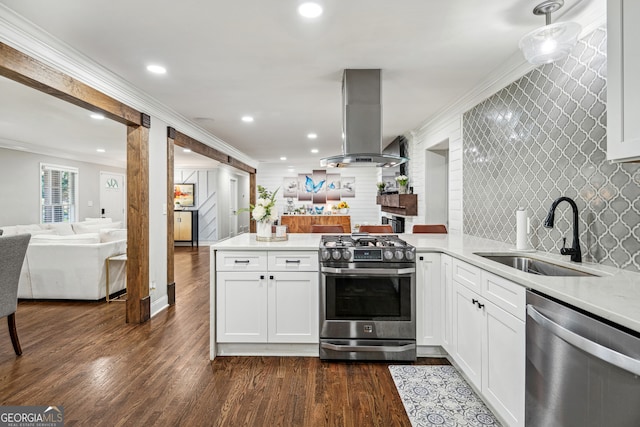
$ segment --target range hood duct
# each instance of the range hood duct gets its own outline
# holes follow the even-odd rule
[[[321,159],[320,163],[322,167],[352,167],[356,166],[385,167],[397,166],[408,161],[408,158],[381,153],[382,125],[381,96],[381,69],[344,69],[342,86],[343,108],[342,114],[343,118],[343,154]]]

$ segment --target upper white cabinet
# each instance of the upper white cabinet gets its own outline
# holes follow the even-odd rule
[[[417,340],[417,345],[434,346],[441,345],[441,317],[440,276],[441,262],[439,253],[418,253],[418,258],[416,266],[417,271],[416,278],[417,282],[416,291],[417,300],[416,305],[416,314],[417,322],[416,326]]]
[[[640,0],[608,0],[607,19],[607,35],[608,39],[607,54],[608,67],[607,84],[607,156],[609,160],[624,161],[640,161],[640,94],[640,24]]]

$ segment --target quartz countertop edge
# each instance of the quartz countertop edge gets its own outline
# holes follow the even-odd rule
[[[449,255],[518,284],[533,289],[640,333],[640,273],[633,272],[603,265],[585,262],[580,264],[567,261],[568,257],[545,252],[521,253],[524,255],[545,260],[574,269],[590,272],[600,277],[556,277],[532,275],[478,256],[477,252],[518,254],[513,245],[477,237],[458,234],[399,234],[400,238],[415,246],[418,252],[437,252]],[[245,233],[219,242],[211,246],[211,250],[298,250],[303,251],[318,250],[320,242],[321,234],[288,234],[288,241],[276,242],[257,242],[254,234]]]

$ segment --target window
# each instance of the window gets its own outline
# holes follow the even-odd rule
[[[69,167],[41,163],[41,223],[75,222],[77,219],[78,169]]]

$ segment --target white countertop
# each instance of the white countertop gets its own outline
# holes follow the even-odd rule
[[[448,234],[400,234],[401,238],[416,247],[418,252],[438,252],[445,253],[529,288],[534,289],[621,325],[640,332],[640,274],[603,265],[584,262],[580,264],[567,261],[569,257],[543,252],[532,252],[525,255],[553,262],[560,265],[597,274],[602,277],[556,277],[532,275],[473,254],[477,252],[517,253],[513,245],[466,235]],[[211,246],[211,250],[318,250],[321,234],[288,234],[288,240],[281,242],[257,242],[254,234],[244,234],[221,241]]]

